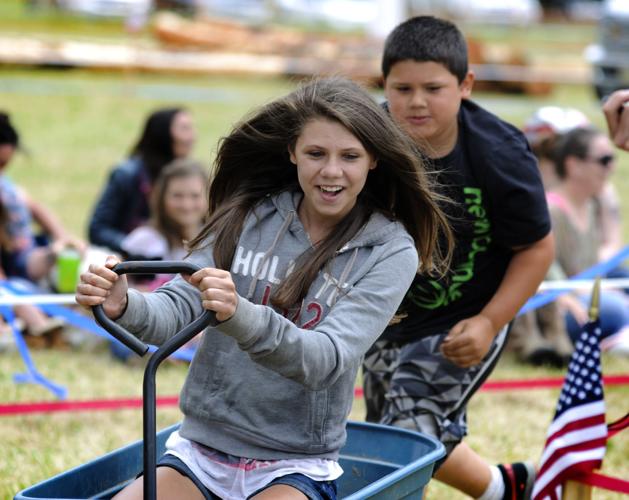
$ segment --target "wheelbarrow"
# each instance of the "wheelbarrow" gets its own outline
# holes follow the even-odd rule
[[[143,471],[144,499],[156,499],[156,458],[165,452],[165,443],[169,435],[179,428],[179,423],[156,433],[156,400],[155,377],[160,363],[215,320],[213,313],[206,311],[203,315],[188,325],[153,352],[146,365],[143,384],[143,440],[128,445],[20,491],[15,495],[14,500],[43,499],[110,498],[131,482]],[[388,426],[350,421],[347,426],[347,442],[341,450],[339,461],[344,471],[338,482],[338,496],[347,500],[378,499],[411,499],[422,498],[423,489],[431,478],[434,464],[446,454],[443,445],[434,438],[418,433]],[[196,265],[177,261],[143,262],[130,261],[118,264],[112,269],[118,274],[169,274],[182,273],[191,274],[200,269]],[[106,316],[101,306],[95,306],[93,310],[96,321],[114,337],[142,357],[149,351],[149,347]]]

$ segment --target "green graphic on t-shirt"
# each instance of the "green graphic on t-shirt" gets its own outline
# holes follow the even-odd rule
[[[475,263],[478,254],[487,251],[491,241],[491,225],[482,202],[482,192],[479,188],[471,187],[464,187],[463,189],[466,211],[470,215],[473,226],[473,237],[469,245],[469,249],[464,260],[456,263],[452,269],[447,284],[434,280],[426,280],[415,284],[408,292],[407,299],[420,308],[429,309],[435,309],[439,307],[446,306],[462,297],[461,287],[474,277]]]

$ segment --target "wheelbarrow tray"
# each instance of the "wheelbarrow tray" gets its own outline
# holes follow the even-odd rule
[[[421,499],[423,490],[431,477],[434,465],[445,454],[443,445],[435,439],[416,432],[380,425],[350,421],[347,427],[348,441],[341,451],[340,460],[344,473],[339,480],[339,497],[347,500],[372,499]],[[143,467],[143,449],[141,440],[20,491],[14,498],[18,500],[35,499],[110,498],[136,477]],[[157,436],[158,456],[162,455],[168,435],[180,426],[176,424],[159,432]]]

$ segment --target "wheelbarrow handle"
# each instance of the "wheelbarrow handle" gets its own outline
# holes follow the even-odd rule
[[[177,274],[181,273],[192,274],[200,269],[197,265],[188,262],[180,261],[128,261],[119,263],[111,269],[119,275],[128,274]],[[97,305],[92,307],[94,317],[98,324],[114,337],[141,357],[149,351],[149,346],[130,333],[121,326],[109,318],[105,313],[102,305]]]

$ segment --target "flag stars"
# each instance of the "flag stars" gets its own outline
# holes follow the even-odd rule
[[[564,384],[558,399],[554,421],[558,426],[552,428],[552,434],[543,455],[539,468],[540,472],[534,486],[532,497],[537,500],[544,498],[558,498],[557,491],[569,473],[580,472],[584,462],[578,455],[571,452],[571,445],[567,446],[563,439],[568,431],[577,435],[577,431],[591,429],[600,426],[600,421],[604,419],[604,408],[602,380],[602,373],[600,367],[600,352],[598,346],[598,338],[601,333],[595,322],[587,324],[575,345],[575,351],[571,357]],[[600,445],[600,440],[592,440],[588,437],[586,441],[579,443],[581,449],[603,454],[605,445]],[[591,468],[600,468],[601,460],[597,459]],[[587,465],[593,462],[589,456]],[[549,447],[551,439],[554,447]]]

